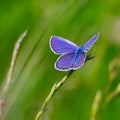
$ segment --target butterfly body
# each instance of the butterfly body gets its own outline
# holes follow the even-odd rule
[[[78,60],[80,53],[81,55],[82,49],[82,47],[78,47],[80,48],[76,49],[75,54],[74,62],[77,62],[77,58]]]
[[[57,60],[55,64],[55,68],[58,70],[63,71],[74,70],[80,68],[84,63],[86,59],[86,51],[87,53],[96,41],[98,37],[98,34],[97,34],[93,36],[85,45],[81,46],[80,47],[75,44],[74,43],[67,40],[63,38],[55,36],[52,36],[50,42],[50,47],[52,51],[56,54],[61,55]]]
[[[76,52],[76,56],[78,56],[82,51],[83,53],[83,46],[81,46],[76,50],[75,54]]]

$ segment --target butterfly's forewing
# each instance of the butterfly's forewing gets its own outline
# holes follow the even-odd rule
[[[56,54],[63,54],[73,52],[75,52],[78,47],[77,45],[63,38],[55,36],[52,36],[50,42],[50,46],[52,51]]]
[[[73,62],[75,57],[75,53],[67,53],[59,57],[55,64],[55,68],[62,71],[67,71],[72,69]]]
[[[75,55],[75,58],[73,64],[73,69],[77,69],[81,67],[84,63],[86,59],[86,53],[82,52],[80,52],[80,53]]]
[[[83,52],[88,52],[90,49],[94,44],[98,38],[99,37],[99,33],[98,33],[92,37],[83,47]]]

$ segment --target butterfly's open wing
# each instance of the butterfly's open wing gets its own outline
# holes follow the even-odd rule
[[[99,37],[99,33],[98,33],[92,37],[83,47],[83,52],[88,52],[90,49],[94,44],[98,38]]]
[[[80,53],[75,55],[75,60],[74,58],[73,66],[72,66],[74,70],[80,68],[84,63],[86,59],[86,53],[82,52],[80,52]]]
[[[52,51],[56,54],[63,54],[73,52],[75,52],[78,47],[77,45],[72,42],[69,41],[63,38],[55,36],[52,36],[50,40],[50,46]]]
[[[63,55],[58,58],[55,64],[55,68],[58,70],[63,71],[67,71],[72,69],[73,61],[74,63],[75,53],[67,53]]]

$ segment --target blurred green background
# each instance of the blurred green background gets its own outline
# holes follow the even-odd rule
[[[73,73],[66,83],[57,93],[47,107],[46,111],[42,117],[43,120],[90,120],[92,106],[94,98],[98,89],[102,90],[104,94],[104,92],[108,83],[109,71],[108,72],[109,65],[114,58],[118,57],[120,50],[120,0],[101,0],[99,1],[93,0],[29,0],[1,0],[0,3],[0,86],[1,84],[0,90],[2,90],[4,84],[6,79],[6,75],[9,68],[14,45],[18,38],[21,33],[27,29],[28,33],[23,42],[18,56],[13,77],[13,81],[12,86],[9,91],[8,96],[7,104],[5,110],[5,120],[34,120],[36,115],[44,100],[48,94],[51,88],[54,83],[59,81],[67,72],[61,72],[54,69],[54,64],[58,56],[52,53],[49,46],[49,40],[51,35],[61,36],[74,42],[79,45],[83,44],[91,37],[98,32],[100,32],[100,36],[97,42],[88,54],[92,54],[96,56],[93,60],[88,61],[84,66]],[[99,111],[97,115],[97,120],[120,120],[120,97],[118,97],[107,106]],[[113,84],[112,85],[110,91],[114,90],[120,81],[120,69],[118,69],[118,73]]]

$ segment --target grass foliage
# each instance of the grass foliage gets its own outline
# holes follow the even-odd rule
[[[120,54],[120,18],[119,14],[120,8],[120,0],[111,0],[107,1],[103,0],[98,1],[92,0],[49,0],[35,0],[19,0],[15,1],[3,0],[0,3],[0,72],[0,90],[2,90],[5,84],[6,80],[7,73],[10,66],[13,49],[16,42],[20,34],[24,32],[27,28],[28,32],[22,44],[19,52],[17,58],[12,80],[12,84],[8,92],[8,96],[4,112],[4,120],[34,120],[37,113],[41,107],[53,84],[59,81],[65,76],[67,72],[61,72],[54,69],[54,63],[58,56],[54,55],[50,49],[49,44],[49,40],[51,35],[61,36],[74,42],[79,45],[84,43],[92,36],[98,32],[100,32],[100,36],[97,42],[89,53],[95,55],[94,59],[89,61],[82,67],[73,73],[65,84],[57,92],[48,105],[45,112],[42,117],[42,119],[47,120],[91,120],[91,112],[94,111],[92,107],[94,102],[98,98],[96,93],[99,89],[102,94],[102,98],[99,104],[99,108],[95,114],[97,120],[119,120],[120,102],[119,92],[120,74],[119,56]],[[109,104],[106,104],[106,100],[110,99],[110,94],[117,89],[118,94],[114,98],[110,100]],[[113,63],[117,58],[119,60]],[[113,65],[113,68],[109,67]],[[112,79],[112,82],[109,81]]]

